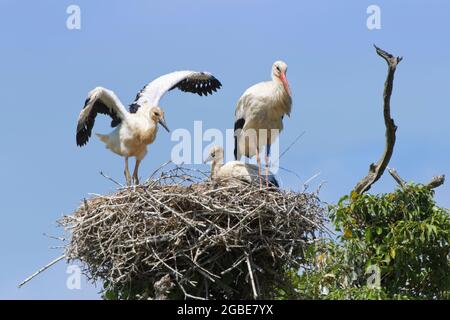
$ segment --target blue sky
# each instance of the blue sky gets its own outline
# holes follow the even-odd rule
[[[322,181],[327,181],[320,193],[324,201],[333,202],[346,193],[367,173],[369,163],[377,161],[384,148],[384,131],[381,96],[386,73],[386,63],[374,53],[373,44],[405,58],[398,67],[392,102],[392,114],[398,126],[396,148],[390,164],[407,180],[426,182],[435,174],[450,173],[449,87],[450,81],[450,43],[447,38],[450,30],[450,2],[434,0],[387,1],[377,0],[330,1],[230,0],[109,1],[103,0],[42,1],[1,0],[0,5],[0,98],[2,111],[0,161],[0,299],[97,299],[99,289],[83,280],[81,290],[67,290],[66,265],[63,261],[19,290],[16,284],[61,253],[49,247],[61,244],[42,234],[61,235],[54,220],[73,211],[88,193],[107,193],[114,190],[114,185],[99,175],[100,170],[122,181],[123,160],[105,149],[97,139],[92,139],[86,148],[80,149],[75,146],[76,121],[88,91],[96,86],[103,86],[115,91],[124,103],[130,103],[139,89],[156,76],[180,69],[206,70],[215,74],[223,83],[223,89],[208,99],[173,91],[161,101],[170,128],[193,128],[193,121],[202,119],[204,128],[232,128],[235,103],[246,88],[255,83],[269,78],[271,65],[278,58],[289,64],[288,77],[294,95],[292,116],[286,120],[280,143],[282,150],[304,130],[306,135],[281,159],[281,166],[296,172],[301,178],[280,171],[283,187],[298,190],[305,180],[317,173],[322,174],[311,183],[313,189]],[[169,158],[171,149],[176,143],[161,129],[157,140],[150,148],[140,172],[144,177]],[[66,7],[75,3],[81,7],[81,30],[68,30]],[[381,8],[381,30],[368,30],[366,8],[374,3]],[[390,176],[386,175],[370,191],[376,193],[390,191],[396,186]],[[450,207],[449,183],[435,192],[441,206]],[[94,132],[108,132],[108,119],[98,119]]]

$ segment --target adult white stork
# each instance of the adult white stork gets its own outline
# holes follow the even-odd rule
[[[272,67],[272,81],[261,82],[247,89],[238,101],[235,112],[235,122],[234,126],[235,142],[234,154],[236,160],[240,160],[241,156],[251,157],[256,155],[260,185],[262,188],[261,165],[261,161],[259,155],[263,146],[266,145],[265,159],[266,171],[266,184],[267,188],[269,184],[268,175],[269,171],[268,164],[270,152],[270,146],[283,128],[283,119],[284,115],[290,116],[292,102],[290,88],[286,77],[287,65],[284,61],[276,61]]]
[[[224,151],[222,147],[214,146],[210,149],[208,158],[207,158],[204,163],[211,162],[211,179],[228,179],[232,178],[249,183],[256,183],[258,179],[258,167],[255,165],[246,163],[239,161],[231,161],[223,164],[224,156]],[[279,184],[275,177],[272,173],[268,173],[268,182],[273,186],[278,188]]]
[[[84,107],[79,115],[76,136],[77,145],[81,147],[87,143],[91,135],[97,113],[109,115],[112,119],[111,126],[116,128],[108,135],[96,134],[111,151],[125,158],[125,175],[128,186],[132,181],[139,185],[138,171],[140,163],[147,153],[147,146],[155,140],[159,122],[168,132],[169,130],[165,121],[164,112],[159,106],[159,102],[165,93],[173,89],[177,88],[185,92],[197,93],[201,96],[211,94],[221,87],[221,82],[208,72],[184,71],[178,71],[161,76],[144,87],[137,95],[134,102],[130,105],[129,112],[124,106],[114,92],[101,87],[96,88],[89,92]],[[128,163],[129,157],[136,157],[136,163],[132,179],[129,172]]]

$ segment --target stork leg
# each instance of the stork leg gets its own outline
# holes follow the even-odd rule
[[[261,167],[261,161],[259,153],[259,149],[260,148],[256,147],[256,157],[258,168],[258,174],[259,178],[260,190],[262,190],[262,184]]]
[[[124,173],[126,180],[127,185],[130,186],[131,184],[131,178],[129,170],[128,161],[128,157],[125,157],[125,169]]]
[[[265,161],[265,167],[266,185],[267,190],[269,187],[269,161],[270,149],[270,145],[268,142],[266,146]]]
[[[139,182],[138,171],[141,160],[136,159],[136,162],[133,174],[133,182],[135,185],[139,185]]]

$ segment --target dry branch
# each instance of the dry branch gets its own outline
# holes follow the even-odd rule
[[[127,298],[176,299],[186,298],[199,299],[245,299],[273,297],[276,288],[287,286],[289,281],[284,278],[286,268],[297,268],[301,265],[303,253],[307,246],[315,241],[317,234],[324,231],[323,207],[315,193],[298,193],[276,190],[259,190],[259,186],[239,183],[232,181],[217,183],[210,181],[203,181],[205,173],[191,171],[177,166],[175,169],[163,172],[160,177],[141,186],[120,189],[115,193],[86,200],[74,214],[63,218],[60,222],[72,235],[66,250],[67,259],[82,261],[85,273],[90,279],[103,281],[109,291],[129,293]]]
[[[37,276],[45,271],[51,267],[58,262],[66,258],[65,255],[62,255],[52,261],[43,267],[41,268],[30,276],[28,277],[19,284],[18,287],[20,288],[24,285],[26,284]]]
[[[396,170],[392,168],[389,168],[388,171],[393,178],[399,185],[400,187],[404,188],[406,185],[406,181],[405,181],[401,178]]]
[[[386,128],[386,144],[385,149],[381,158],[376,164],[371,163],[367,176],[362,179],[354,188],[354,192],[361,194],[369,190],[372,185],[382,176],[391,158],[395,144],[397,127],[390,115],[390,100],[393,88],[394,76],[397,65],[402,59],[402,57],[395,57],[387,52],[375,46],[377,54],[383,58],[388,63],[388,72],[385,84],[383,96],[383,106],[384,120]]]
[[[432,189],[436,188],[442,185],[445,181],[445,175],[439,175],[441,176],[437,176],[433,177],[429,183],[425,185],[427,188]]]
[[[425,184],[425,187],[429,189],[434,189],[442,185],[445,181],[445,175],[441,175],[437,176],[434,176],[429,183]],[[399,185],[403,188],[408,184],[401,178],[396,170],[392,168],[388,170],[390,174]]]

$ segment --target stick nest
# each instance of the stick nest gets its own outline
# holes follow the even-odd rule
[[[159,178],[148,181],[140,186],[121,188],[115,193],[86,200],[73,214],[62,218],[59,223],[71,232],[71,239],[65,249],[67,259],[81,261],[86,275],[92,280],[101,280],[104,285],[103,296],[110,299],[178,299],[187,298],[210,299],[226,299],[273,298],[279,288],[287,292],[292,289],[286,275],[289,270],[295,270],[302,265],[303,252],[323,229],[323,206],[315,193],[296,193],[273,189],[260,190],[258,186],[232,181],[215,182],[207,180],[197,171],[178,167],[162,173]]]

